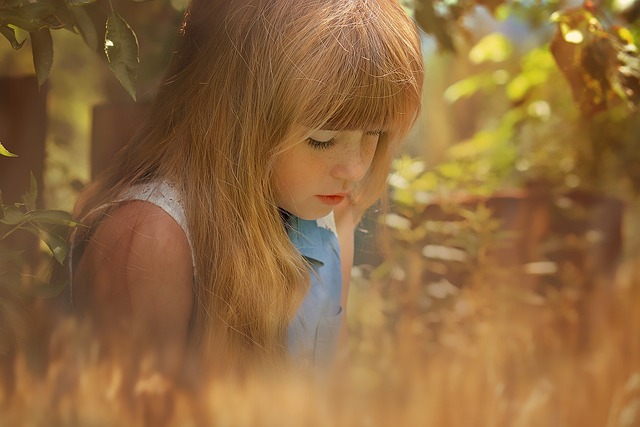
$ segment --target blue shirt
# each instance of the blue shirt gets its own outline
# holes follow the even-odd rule
[[[285,221],[288,235],[291,241],[310,265],[310,287],[289,329],[288,348],[291,355],[321,367],[329,365],[333,361],[337,348],[343,312],[341,305],[342,279],[339,244],[336,233],[329,227],[320,226],[323,220],[304,220],[290,215]],[[333,217],[329,216],[330,221],[333,222]]]

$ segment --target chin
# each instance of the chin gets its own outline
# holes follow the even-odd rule
[[[292,210],[288,212],[303,220],[316,220],[324,217],[330,214],[334,210],[331,208],[327,208],[326,210],[318,211],[310,212],[312,211],[300,211]]]

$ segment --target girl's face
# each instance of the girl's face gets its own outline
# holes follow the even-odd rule
[[[302,219],[308,220],[317,219],[327,215],[353,190],[359,181],[363,179],[372,163],[380,135],[379,131],[340,131],[320,129],[312,132],[309,138],[296,144],[277,161],[273,178],[276,200],[279,207]]]

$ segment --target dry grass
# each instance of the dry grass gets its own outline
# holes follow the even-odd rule
[[[427,308],[416,293],[421,284],[411,283],[411,277],[392,284],[355,276],[350,310],[351,358],[331,376],[313,379],[292,372],[243,380],[217,377],[203,382],[196,388],[175,384],[142,365],[134,377],[112,362],[100,359],[96,345],[88,345],[92,333],[69,319],[57,325],[48,350],[50,361],[38,369],[34,355],[19,353],[12,363],[13,387],[0,392],[0,426],[110,426],[114,425],[219,426],[390,426],[629,427],[640,425],[640,278],[630,262],[620,270],[614,283],[598,282],[586,289],[580,281],[541,292],[516,272],[480,267],[465,287],[438,293]]]

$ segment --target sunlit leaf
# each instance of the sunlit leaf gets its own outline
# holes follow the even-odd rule
[[[26,40],[28,35],[28,33],[20,28],[10,25],[0,25],[0,34],[4,35],[10,43],[13,49],[17,50],[21,48]]]
[[[490,12],[494,13],[505,3],[504,0],[476,0],[477,3],[487,8]]]
[[[509,58],[512,53],[513,49],[511,41],[504,35],[500,33],[492,33],[482,38],[469,52],[469,58],[473,63],[494,62],[502,62]]]
[[[508,97],[512,100],[518,100],[524,97],[531,87],[531,83],[525,74],[520,74],[511,80],[507,86],[506,91]]]
[[[139,61],[138,54],[138,42],[135,34],[126,21],[116,12],[112,12],[107,21],[104,48],[109,64],[110,68],[116,77],[134,100],[136,99],[136,92],[135,85]]]
[[[23,228],[41,239],[47,246],[50,250],[54,258],[58,263],[63,264],[67,254],[67,245],[66,236],[62,236],[57,228],[49,229],[35,225],[28,225]]]
[[[392,197],[394,202],[405,206],[414,206],[415,204],[414,192],[407,188],[403,189],[395,189],[392,193]]]
[[[633,35],[630,30],[624,27],[619,26],[615,26],[614,25],[613,30],[622,41],[627,44],[633,46],[635,43]]]
[[[0,155],[7,157],[18,157],[16,154],[12,153],[9,151],[0,143]]]
[[[423,161],[406,157],[404,157],[398,161],[394,162],[394,168],[399,175],[406,180],[413,180],[425,170],[425,164]]]
[[[393,173],[388,176],[388,184],[395,189],[407,189],[409,186],[409,181],[399,173]]]
[[[460,99],[469,97],[481,90],[494,86],[495,82],[492,77],[492,75],[484,74],[479,74],[459,81],[453,84],[446,89],[444,93],[444,97],[448,102],[452,103]]]
[[[499,127],[495,129],[481,130],[477,132],[469,139],[452,146],[449,152],[454,159],[475,158],[483,153],[496,149],[509,135],[503,131],[508,125],[504,127]]]
[[[562,11],[556,11],[550,15],[549,20],[550,22],[557,23],[562,21],[564,15]]]
[[[32,45],[33,61],[37,79],[39,86],[42,86],[48,78],[53,61],[53,42],[49,28],[44,28],[34,32],[30,32],[30,36]]]
[[[582,31],[569,25],[567,22],[560,22],[559,27],[563,38],[566,42],[576,44],[581,44],[584,40],[584,36]]]
[[[591,9],[577,8],[565,11],[554,17],[558,23],[558,29],[550,47],[557,64],[570,84],[574,98],[579,105],[582,113],[588,117],[612,107],[617,103],[623,102],[632,110],[636,110],[640,99],[640,58],[631,32],[621,27],[610,26],[604,21],[599,21]]]
[[[414,190],[421,191],[432,191],[436,189],[438,185],[438,179],[436,175],[432,172],[428,172],[423,174],[418,178],[413,181],[411,186]]]
[[[439,173],[443,176],[450,179],[459,179],[463,177],[465,173],[463,167],[459,163],[455,162],[451,162],[447,163],[441,164],[438,168]]]
[[[388,226],[395,229],[400,230],[407,230],[411,228],[411,224],[410,220],[394,213],[390,213],[384,216],[384,223]]]
[[[538,69],[545,70],[555,68],[556,64],[553,56],[546,47],[531,50],[526,56],[522,58],[522,65],[523,69],[528,70]]]

